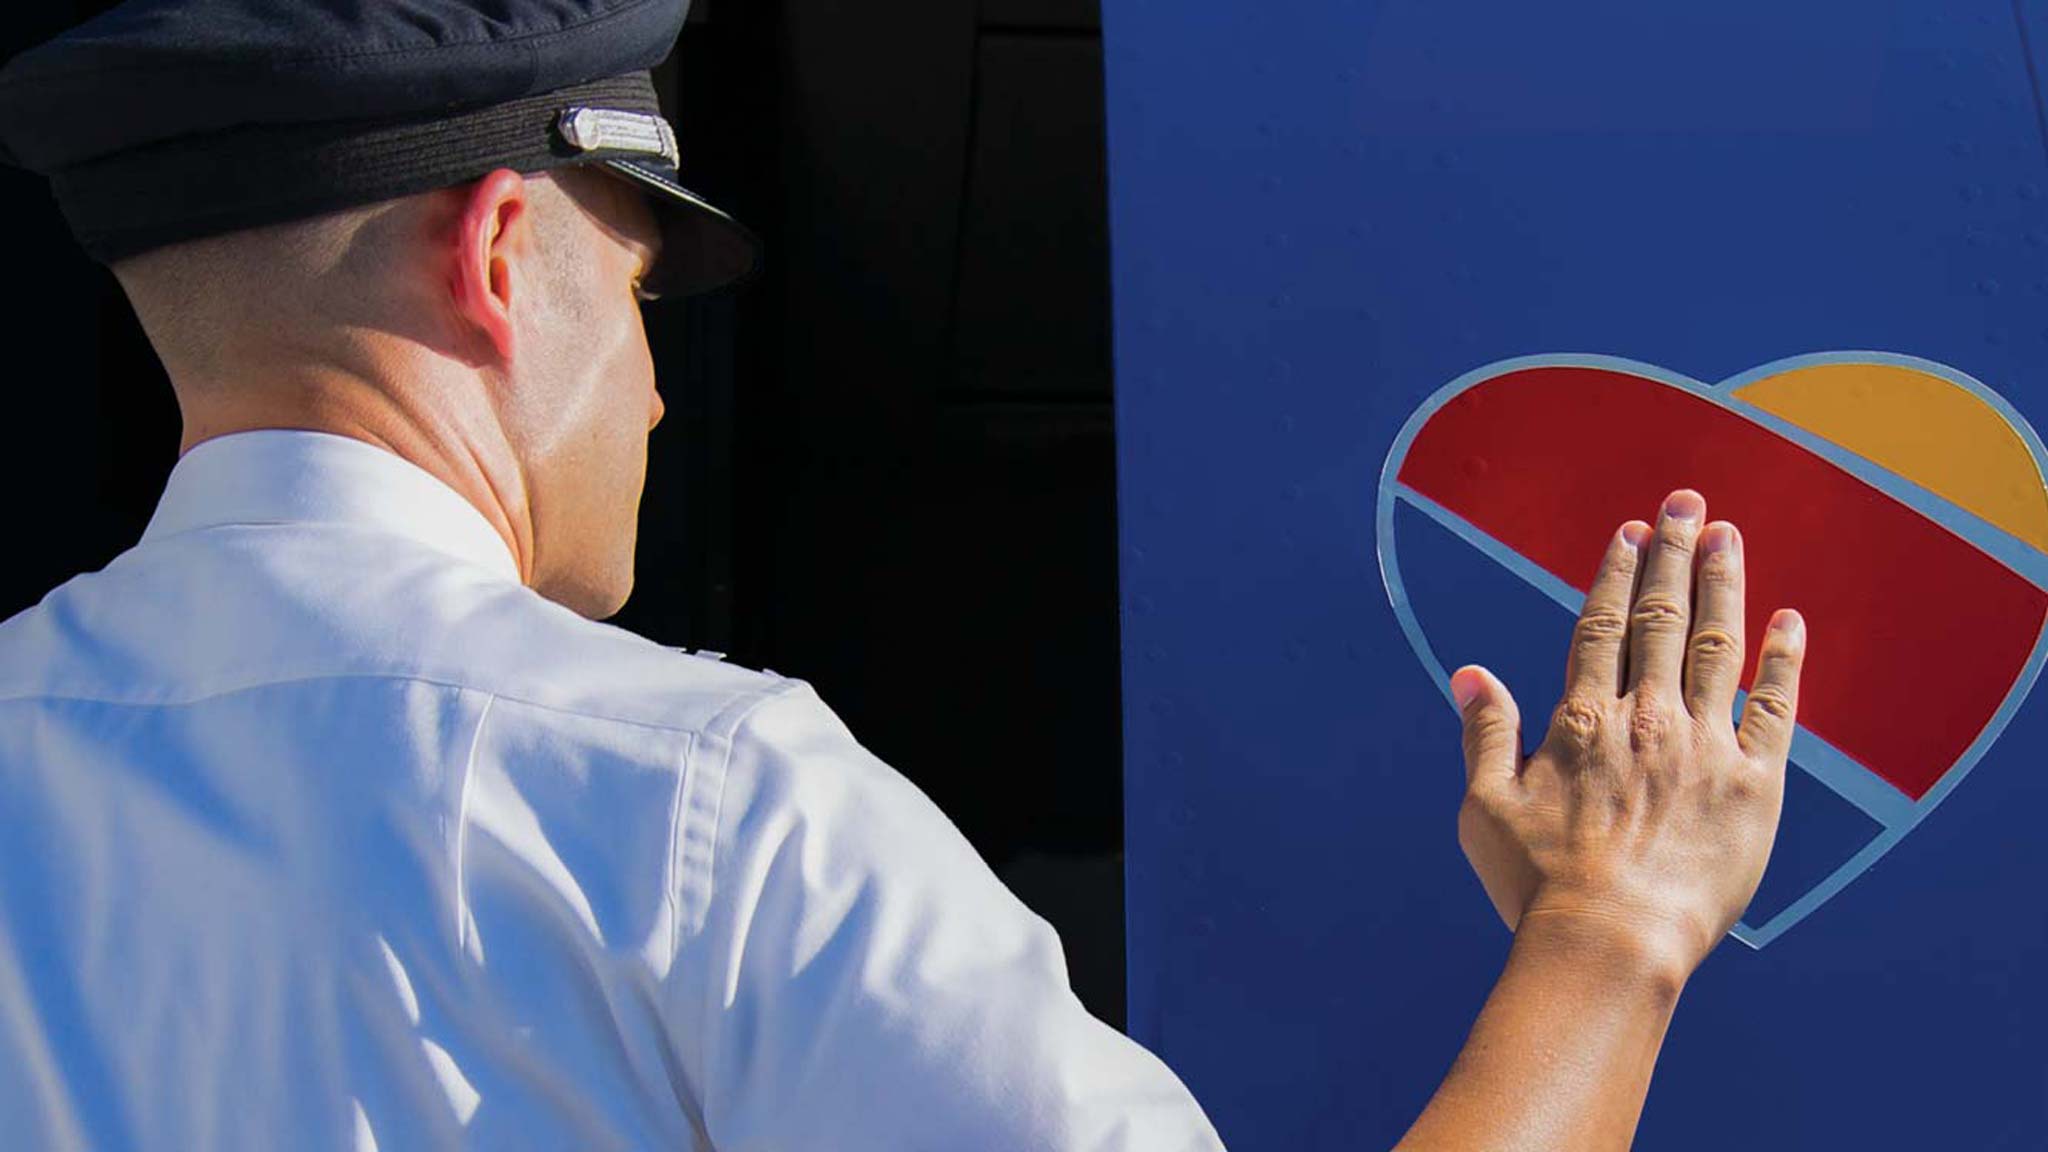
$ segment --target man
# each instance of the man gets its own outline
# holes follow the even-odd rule
[[[0,75],[0,139],[15,160],[45,173],[86,249],[112,266],[170,374],[185,421],[181,459],[137,547],[0,626],[0,1107],[10,1146],[140,1148],[1203,1149],[1220,1145],[1199,1107],[1159,1060],[1087,1015],[1069,991],[1055,935],[1005,891],[941,813],[855,741],[805,684],[671,651],[598,623],[627,598],[647,432],[662,416],[636,302],[653,284],[698,291],[745,275],[752,238],[684,189],[645,74],[680,30],[686,0],[270,4],[257,0],[135,1],[16,60]],[[1618,1148],[1628,1144],[1675,997],[1754,892],[1776,824],[1804,639],[1796,615],[1776,618],[1740,729],[1729,723],[1744,651],[1740,538],[1687,491],[1614,536],[1571,650],[1570,692],[1540,753],[1521,763],[1516,704],[1483,669],[1459,671],[1469,785],[1460,836],[1516,943],[1462,1057],[1405,1142],[1409,1148]]]

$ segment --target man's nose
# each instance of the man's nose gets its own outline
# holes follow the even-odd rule
[[[665,404],[657,390],[651,390],[652,404],[652,415],[648,429],[652,431],[660,422],[665,414]]]

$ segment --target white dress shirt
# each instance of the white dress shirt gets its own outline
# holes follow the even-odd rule
[[[1056,934],[1009,893],[926,796],[860,746],[806,684],[690,655],[576,616],[521,585],[506,545],[477,510],[431,475],[378,447],[316,432],[261,431],[210,440],[183,457],[140,544],[0,626],[0,1145],[28,1149],[694,1149],[847,1152],[1218,1149],[1218,1138],[1184,1087],[1157,1058],[1087,1014],[1070,991]]]

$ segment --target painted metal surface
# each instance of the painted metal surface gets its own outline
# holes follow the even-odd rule
[[[1815,698],[1796,750],[1780,847],[1750,917],[1687,989],[1645,1116],[1641,1148],[2048,1147],[2048,913],[2048,708],[2037,695],[2048,528],[2037,435],[2048,411],[2048,168],[2033,72],[2048,10],[2033,2],[1640,5],[1604,0],[1545,6],[1391,0],[1258,7],[1106,0],[1124,609],[1131,1028],[1187,1078],[1235,1148],[1347,1148],[1391,1144],[1443,1075],[1508,942],[1456,848],[1453,822],[1462,776],[1442,674],[1469,659],[1491,664],[1538,717],[1554,703],[1579,586],[1571,540],[1592,531],[1583,566],[1623,515],[1648,516],[1664,483],[1693,483],[1727,443],[1742,460],[1704,489],[1713,511],[1744,521],[1752,563],[1768,588],[1813,597]],[[1616,391],[1579,412],[1561,391],[1520,436],[1487,431],[1548,370]],[[1600,441],[1662,419],[1672,450],[1619,472]],[[1413,451],[1432,425],[1450,436],[1433,473]],[[1455,428],[1457,396],[1503,406]]]

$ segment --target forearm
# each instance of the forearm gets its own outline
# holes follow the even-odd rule
[[[1505,968],[1444,1083],[1398,1147],[1404,1152],[1523,1150],[1599,1152],[1629,1148],[1654,1065],[1683,981],[1682,966],[1606,932],[1533,916],[1521,925]]]

